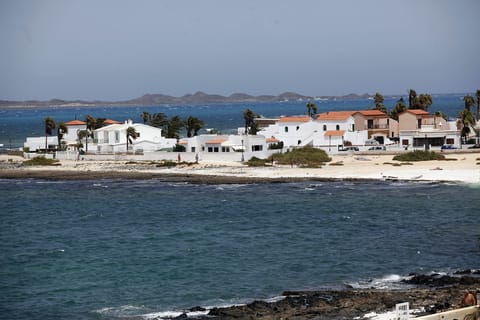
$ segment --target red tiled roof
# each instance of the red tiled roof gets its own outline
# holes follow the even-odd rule
[[[277,139],[274,137],[270,137],[272,138],[267,138],[266,141],[268,143],[276,143],[281,141]]]
[[[220,144],[226,141],[228,139],[220,138],[216,138],[218,139],[213,139],[206,141],[206,144]]]
[[[370,109],[372,110],[362,110],[355,112],[364,115],[362,116],[366,116],[373,117],[371,116],[378,117],[386,117],[387,115],[387,114],[379,110],[375,109]]]
[[[182,140],[178,142],[180,143],[178,144],[188,144],[188,142],[184,140]]]
[[[279,122],[307,122],[311,120],[311,117],[307,116],[289,116],[285,117],[281,117],[279,120]]]
[[[404,112],[408,112],[416,115],[420,115],[424,116],[425,115],[429,115],[429,112],[421,109],[409,109]]]
[[[343,136],[345,132],[345,130],[329,130],[327,131],[326,131],[324,135],[327,136]]]
[[[121,124],[121,122],[114,120],[109,119],[105,119],[103,123],[108,125],[113,124]]]
[[[73,121],[66,122],[65,125],[69,126],[80,125],[86,125],[86,122],[85,122],[78,120],[71,120]]]
[[[318,115],[317,116],[317,120],[344,120],[351,116],[351,115],[355,113],[355,111],[332,111],[330,112],[322,113]]]

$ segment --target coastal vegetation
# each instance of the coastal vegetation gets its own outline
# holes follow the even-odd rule
[[[132,144],[133,144],[133,140],[136,140],[138,136],[138,134],[134,127],[128,127],[126,131],[126,147],[127,153],[129,148],[129,143]]]
[[[243,115],[245,123],[245,133],[247,134],[256,135],[259,129],[258,124],[254,119],[260,116],[256,114],[250,109],[245,109],[243,113]]]
[[[199,132],[206,124],[200,119],[194,116],[190,116],[183,120],[178,116],[174,116],[170,119],[163,113],[154,113],[153,115],[145,111],[140,115],[142,119],[144,124],[163,129],[162,130],[162,136],[169,138],[180,138],[180,131],[185,128],[187,137],[197,136]]]
[[[45,151],[49,150],[48,149],[48,142],[47,140],[49,135],[52,135],[55,128],[56,128],[56,124],[52,117],[48,117],[44,119],[45,131]]]
[[[27,160],[23,162],[23,165],[28,166],[55,166],[60,165],[60,162],[58,160],[54,159],[48,159],[42,156],[38,157],[35,157],[31,159]]]
[[[311,117],[312,117],[317,113],[318,109],[315,103],[309,101],[306,105],[307,110],[307,114]]]
[[[285,153],[271,155],[267,160],[267,162],[276,162],[277,164],[294,166],[315,168],[316,167],[320,167],[324,164],[332,160],[324,150],[323,150],[307,146],[300,148],[294,149]]]
[[[413,161],[423,161],[440,160],[444,160],[445,156],[441,154],[431,151],[420,150],[416,150],[414,151],[394,156],[393,160],[406,162]]]
[[[59,147],[60,150],[66,150],[65,141],[62,141],[63,137],[67,132],[68,134],[68,128],[65,123],[66,122],[61,122],[58,126],[57,131],[57,135]]]

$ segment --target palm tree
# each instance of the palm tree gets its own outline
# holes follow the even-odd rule
[[[155,113],[151,118],[149,122],[150,125],[154,127],[161,128],[165,131],[161,133],[163,134],[161,135],[166,135],[165,130],[168,124],[168,120],[167,116],[163,113]]]
[[[444,112],[440,111],[436,111],[435,114],[436,117],[440,117],[444,119],[444,120],[448,120],[448,118],[446,114]]]
[[[467,138],[471,131],[470,127],[474,127],[476,122],[473,114],[469,109],[465,108],[460,114],[460,121],[461,135],[465,142]]]
[[[91,115],[87,115],[86,120],[86,122],[87,134],[85,138],[86,146],[86,152],[88,152],[88,139],[89,137],[93,137],[93,132],[96,128],[97,120],[93,117]]]
[[[465,96],[464,97],[465,109],[467,109],[469,112],[471,109],[471,107],[475,105],[475,101],[473,97],[469,95]]]
[[[179,138],[179,133],[182,127],[184,127],[184,123],[179,116],[174,116],[169,120],[167,124],[166,137],[169,138]]]
[[[407,107],[404,101],[403,97],[401,97],[397,102],[397,103],[394,107],[390,113],[390,117],[398,121],[398,118],[399,114],[407,110]]]
[[[151,116],[149,112],[144,111],[141,115],[144,125],[145,124],[149,123],[151,120]]]
[[[61,122],[58,127],[57,129],[58,145],[59,149],[64,149],[63,148],[61,148],[62,142],[62,141],[64,134],[68,133],[68,128],[64,122]]]
[[[307,109],[307,112],[310,117],[311,117],[316,114],[318,110],[316,104],[312,102],[309,101],[306,105]]]
[[[382,111],[382,112],[387,113],[387,109],[383,103],[384,103],[384,96],[377,92],[374,97],[375,108],[374,109]]]
[[[409,109],[412,109],[413,105],[413,103],[417,95],[416,91],[412,89],[410,89],[409,92],[409,106],[408,104]]]
[[[433,99],[431,95],[429,94],[419,94],[421,95],[415,97],[413,100],[413,105],[409,108],[412,109],[419,109],[427,111],[430,105],[432,105],[433,101]]]
[[[128,149],[129,143],[132,144],[133,144],[133,141],[131,140],[136,140],[138,136],[138,132],[136,131],[134,127],[128,127],[126,131],[126,150],[128,153]]]
[[[253,126],[255,117],[255,113],[251,110],[249,109],[245,109],[247,110],[244,110],[243,114],[245,122],[245,133],[248,134],[249,132],[249,128],[251,128]]]
[[[52,135],[56,125],[55,121],[51,117],[47,117],[44,121],[45,127],[45,152],[47,152],[48,148],[48,135]]]
[[[81,143],[82,139],[86,138],[85,139],[85,141],[86,145],[88,143],[87,140],[89,136],[89,131],[87,130],[79,130],[77,133],[77,134],[79,141],[79,145],[83,144]]]
[[[185,123],[185,127],[187,131],[187,137],[192,137],[192,133],[193,131],[193,136],[197,136],[200,129],[203,128],[204,124],[204,122],[196,117],[190,116],[186,119]]]

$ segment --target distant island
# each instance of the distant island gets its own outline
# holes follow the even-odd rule
[[[208,94],[200,91],[193,94],[189,94],[179,97],[161,94],[146,94],[140,97],[129,100],[121,101],[94,101],[53,99],[46,101],[33,100],[23,101],[18,101],[0,100],[0,108],[38,107],[45,107],[49,106],[62,107],[87,106],[85,107],[104,106],[123,106],[132,105],[145,106],[168,105],[193,104],[232,103],[278,102],[287,101],[310,101],[315,100],[346,99],[366,99],[372,97],[370,94],[350,94],[342,96],[307,96],[292,92],[286,92],[276,96],[272,95],[264,95],[254,96],[243,93],[235,93],[229,96],[225,96],[214,94]]]

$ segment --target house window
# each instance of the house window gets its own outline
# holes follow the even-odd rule
[[[446,140],[446,144],[451,145],[455,144],[454,141],[455,140],[451,138],[447,138]]]
[[[336,126],[336,130],[339,131],[340,129],[340,125],[337,124]]]
[[[373,119],[369,119],[368,121],[367,119],[367,127],[368,129],[372,129],[374,128],[374,124]]]
[[[288,132],[288,128],[287,125],[284,129],[285,132]]]
[[[352,124],[352,131],[355,131],[355,124]]]
[[[195,152],[196,148],[197,147],[191,147],[191,152]]]
[[[252,151],[261,151],[263,150],[263,146],[261,145],[252,145]]]
[[[226,147],[222,146],[222,152],[230,152],[230,148],[228,147]]]
[[[299,146],[301,144],[301,140],[298,140],[297,143]]]
[[[213,147],[208,147],[208,152],[213,152]]]
[[[418,129],[421,129],[422,125],[421,119],[417,119],[417,123]]]
[[[323,125],[323,131],[327,131],[327,125]]]
[[[219,147],[214,147],[213,150],[213,152],[219,152]]]
[[[409,140],[407,139],[402,139],[402,145],[404,146],[408,146],[409,144]]]
[[[115,131],[115,143],[119,143],[120,136],[120,132],[119,131]]]
[[[298,126],[296,126],[296,131],[298,131],[300,127]]]

